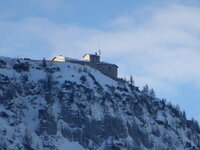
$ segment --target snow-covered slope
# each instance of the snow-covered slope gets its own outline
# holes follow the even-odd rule
[[[184,112],[180,112],[178,108],[169,104],[164,101],[154,97],[154,94],[147,90],[140,91],[137,87],[128,83],[120,83],[102,74],[98,71],[89,67],[76,64],[40,61],[23,60],[0,57],[0,149],[11,150],[68,150],[82,150],[86,149],[95,150],[107,150],[111,149],[116,150],[125,149],[129,150],[136,149],[147,150],[145,149],[160,150],[168,149],[173,150],[193,149],[200,150],[200,130],[197,122],[193,120],[187,120]]]

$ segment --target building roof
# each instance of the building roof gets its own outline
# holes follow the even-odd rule
[[[100,62],[96,64],[99,65],[113,65],[117,67],[119,67],[115,64],[113,64],[105,62]]]
[[[80,60],[73,58],[68,57],[64,57],[65,60],[74,61],[80,61]]]

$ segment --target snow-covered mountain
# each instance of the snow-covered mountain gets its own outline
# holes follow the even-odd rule
[[[179,108],[155,97],[153,92],[146,88],[141,91],[135,86],[127,82],[123,83],[118,82],[89,67],[76,64],[45,61],[37,61],[13,59],[4,57],[0,57],[0,149],[3,150],[100,150],[180,150],[200,150],[200,129],[196,120],[187,120],[185,113],[180,111]]]

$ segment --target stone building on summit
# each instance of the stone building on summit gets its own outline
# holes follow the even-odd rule
[[[87,65],[98,70],[104,74],[114,79],[117,79],[118,78],[117,73],[118,75],[118,66],[114,64],[111,64],[106,62],[100,61],[100,56],[96,53],[94,54],[85,54],[82,59],[82,60],[75,59],[61,56],[57,56],[52,59],[52,61],[64,62],[68,62],[75,63],[83,65]]]

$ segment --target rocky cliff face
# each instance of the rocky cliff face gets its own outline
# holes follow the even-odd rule
[[[119,83],[105,76],[98,71],[88,67],[80,65],[68,63],[60,63],[41,61],[29,61],[0,57],[0,149],[7,150],[69,150],[82,150],[86,149],[93,150],[150,150],[162,150],[166,149],[175,150],[196,150],[200,149],[200,130],[197,122],[193,120],[187,120],[184,112],[181,112],[178,108],[155,97],[148,89],[141,91],[135,86],[128,83]]]

